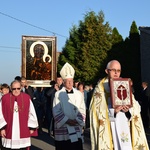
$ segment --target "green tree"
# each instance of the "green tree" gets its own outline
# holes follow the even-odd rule
[[[110,51],[108,53],[108,57],[107,62],[111,60],[115,60],[114,59],[119,61],[120,63],[122,60],[122,56],[124,55],[122,55],[124,51],[123,50],[123,43],[124,41],[122,37],[119,33],[116,27],[114,29],[113,27],[112,34],[112,47]]]
[[[112,31],[112,43],[113,45],[117,44],[121,42],[123,42],[123,38],[122,37],[118,31],[116,27],[114,27]]]
[[[136,93],[139,93],[139,91],[141,88],[141,68],[140,51],[140,37],[138,29],[135,21],[133,21],[131,25],[129,33],[129,37],[127,38],[126,39],[124,43],[124,66],[123,75],[124,77],[128,77],[132,79],[133,81],[134,88]]]
[[[86,13],[84,17],[84,20],[79,22],[79,26],[78,27],[74,26],[70,32],[70,36],[66,43],[64,47],[61,56],[60,54],[59,64],[58,68],[60,69],[65,62],[69,62],[74,67],[76,72],[75,77],[76,80],[81,81],[85,81],[86,83],[90,83],[96,81],[99,77],[103,77],[104,75],[104,67],[106,64],[107,54],[110,49],[111,49],[112,43],[112,30],[108,22],[104,22],[104,15],[102,11],[100,11],[97,16],[93,11]]]
[[[140,37],[138,29],[135,21],[133,21],[130,29],[129,40],[130,38],[130,44],[129,42],[131,53],[130,58],[131,62],[130,60],[131,64],[128,66],[130,66],[131,76],[132,77],[135,90],[135,92],[136,90],[138,94],[139,92],[139,91],[141,88],[141,61],[140,46]]]

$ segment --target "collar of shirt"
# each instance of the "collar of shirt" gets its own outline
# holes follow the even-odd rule
[[[69,91],[66,89],[67,94],[69,94],[73,93],[73,89],[70,91]]]

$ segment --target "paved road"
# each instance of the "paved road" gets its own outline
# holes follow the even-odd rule
[[[50,137],[48,134],[47,130],[43,128],[43,134],[41,134],[37,137],[32,137],[31,141],[32,143],[31,150],[55,150],[54,141],[53,137]],[[84,150],[89,150],[91,149],[90,146],[89,132],[87,131],[86,130],[85,135],[86,135],[84,139],[84,143],[83,147],[84,145]]]
[[[34,137],[31,139],[32,143],[31,150],[55,150],[54,141],[53,137],[50,137],[47,132],[47,130],[43,128],[43,134],[40,134],[38,137],[34,138]],[[84,146],[83,144],[84,150],[91,150],[90,143],[90,136],[89,129],[86,129],[84,133]],[[146,130],[146,135],[148,142],[150,148],[150,128]]]

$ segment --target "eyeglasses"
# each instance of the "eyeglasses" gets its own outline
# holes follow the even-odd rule
[[[12,88],[12,90],[20,90],[22,88]]]
[[[108,69],[108,70],[113,72],[116,73],[116,72],[119,73],[122,71],[119,69]]]

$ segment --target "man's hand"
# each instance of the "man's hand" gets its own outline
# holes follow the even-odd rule
[[[116,114],[121,111],[123,107],[121,106],[117,107],[116,106],[114,113],[115,111],[115,115]]]
[[[124,112],[128,112],[129,111],[129,107],[127,106],[123,106],[122,111]]]
[[[32,134],[34,131],[35,130],[30,130],[30,134]]]
[[[124,106],[120,106],[116,108],[115,107],[115,112],[116,114],[121,111],[124,112],[128,112],[129,111],[129,107],[125,105]]]
[[[0,131],[1,137],[5,138],[6,137],[6,133],[5,129],[4,129]]]

